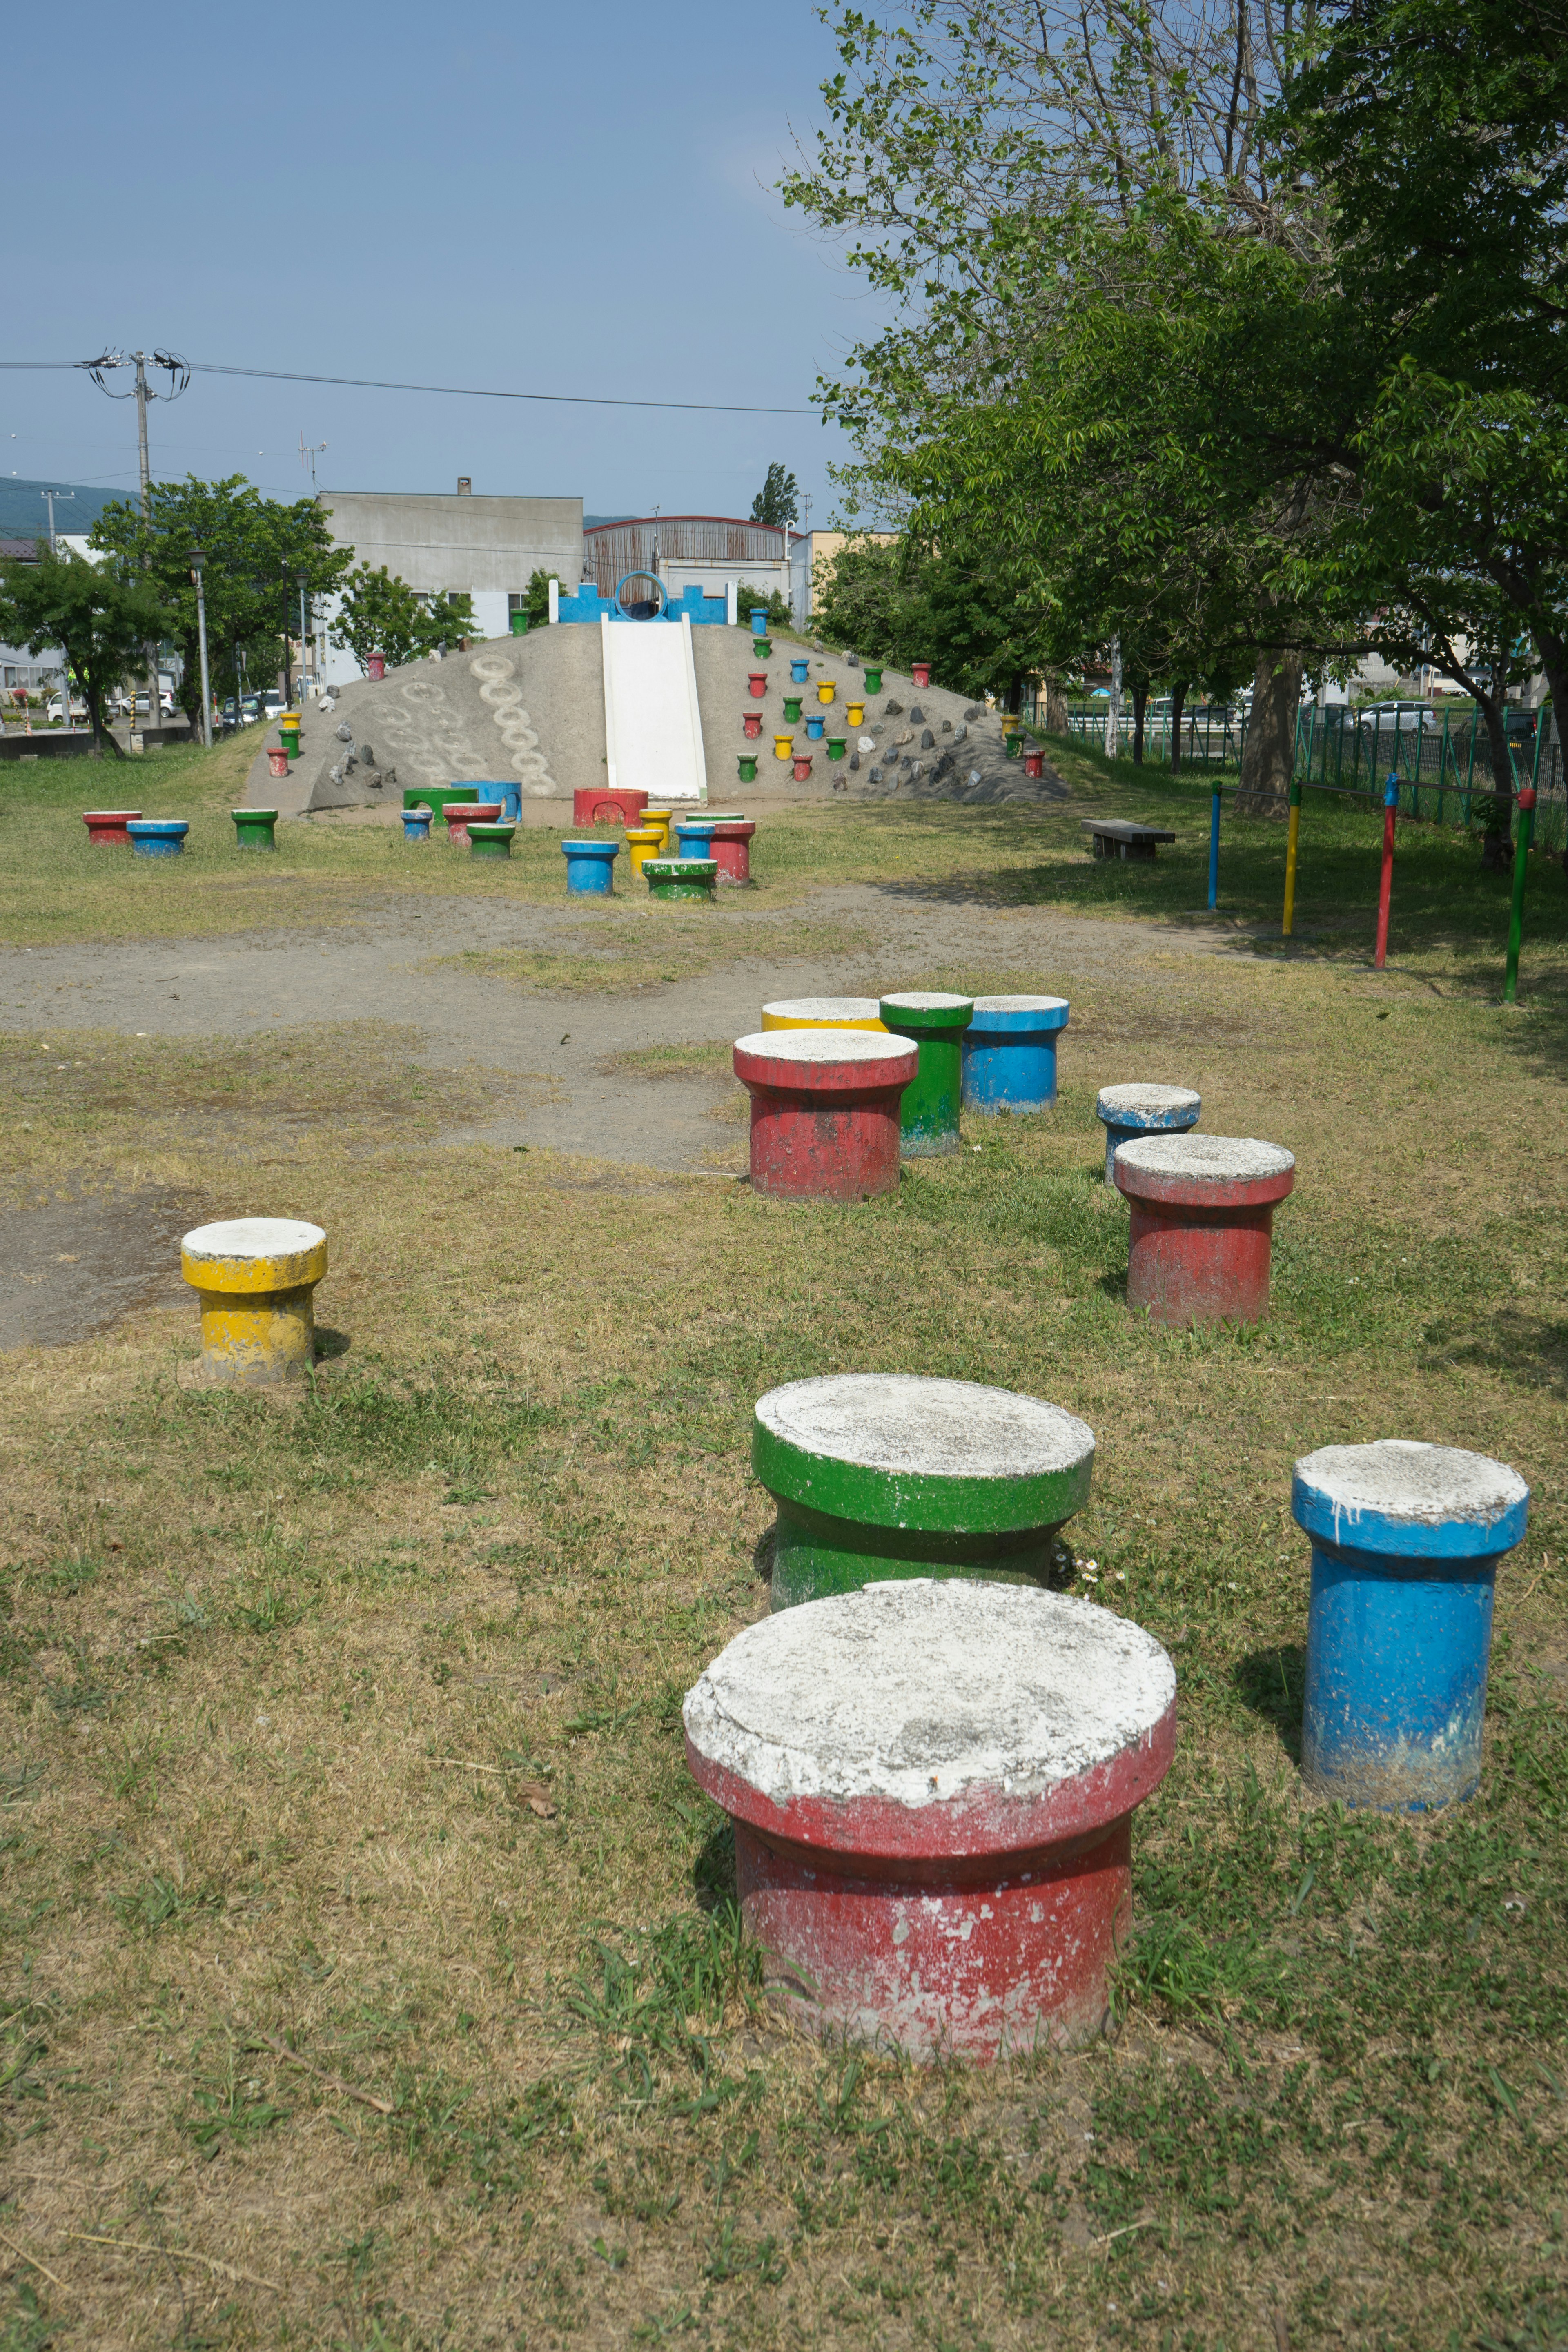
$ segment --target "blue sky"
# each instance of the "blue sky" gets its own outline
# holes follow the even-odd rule
[[[818,83],[835,64],[831,37],[805,0],[676,0],[674,5],[474,0],[459,10],[386,5],[238,9],[157,5],[144,11],[68,1],[17,13],[8,41],[8,243],[14,264],[3,356],[54,360],[157,344],[205,362],[486,386],[809,406],[815,379],[876,323],[865,289],[769,186],[819,116]],[[747,511],[770,458],[783,458],[826,521],[841,437],[814,414],[724,416],[560,407],[197,376],[181,402],[151,412],[154,475],[245,473],[275,496],[308,491],[298,443],[328,443],[316,466],[321,488],[451,490],[465,472],[478,492],[581,494],[591,511]],[[112,404],[85,376],[0,373],[0,472],[134,487],[134,404]]]

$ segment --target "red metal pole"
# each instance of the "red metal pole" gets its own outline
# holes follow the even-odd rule
[[[1375,969],[1384,970],[1385,963],[1391,900],[1395,822],[1398,801],[1398,772],[1392,772],[1384,787],[1384,825],[1375,955]]]

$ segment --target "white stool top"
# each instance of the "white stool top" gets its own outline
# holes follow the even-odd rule
[[[790,1382],[765,1394],[755,1405],[756,1419],[776,1438],[807,1452],[886,1473],[1013,1479],[1058,1473],[1092,1455],[1096,1441],[1089,1426],[1069,1412],[1047,1402],[996,1387],[910,1375],[842,1373]]]
[[[1120,1124],[1120,1114],[1157,1116],[1191,1109],[1201,1110],[1201,1095],[1190,1089],[1158,1084],[1129,1084],[1102,1088],[1097,1097],[1096,1115],[1108,1124]]]
[[[915,1049],[912,1041],[902,1036],[842,1028],[800,1028],[752,1033],[735,1041],[734,1051],[758,1059],[790,1066],[854,1062],[874,1064],[907,1061]]]
[[[1017,994],[978,996],[972,1000],[975,1012],[1016,1012],[1020,1013],[1055,1011],[1066,1005],[1069,1000],[1051,995]]]
[[[1259,1139],[1196,1134],[1150,1134],[1117,1147],[1116,1166],[1149,1174],[1198,1181],[1247,1182],[1287,1174],[1295,1168],[1293,1153]]]
[[[1331,1507],[1348,1533],[1362,1520],[1369,1518],[1429,1525],[1462,1518],[1489,1524],[1528,1500],[1528,1485],[1509,1465],[1470,1451],[1409,1440],[1387,1439],[1369,1444],[1324,1447],[1295,1463],[1295,1480]]]
[[[257,1217],[213,1223],[184,1234],[182,1245],[186,1254],[195,1259],[258,1259],[299,1255],[317,1248],[327,1240],[323,1229],[301,1221]]]
[[[879,1021],[879,1000],[856,997],[817,997],[775,1002],[763,1006],[763,1013],[794,1023],[845,1023],[850,1021],[875,1022]]]
[[[686,1732],[697,1752],[780,1805],[795,1798],[883,1798],[915,1809],[982,1790],[1039,1796],[1116,1757],[1151,1732],[1169,1710],[1175,1690],[1174,1667],[1152,1634],[1095,1604],[1037,1589],[958,1580],[896,1580],[784,1611],[742,1632],[710,1664],[684,1701]]]
[[[888,995],[879,1002],[902,1010],[925,1011],[958,1010],[973,1004],[973,1000],[962,995],[939,992],[904,992]]]

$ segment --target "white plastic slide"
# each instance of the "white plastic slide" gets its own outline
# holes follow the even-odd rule
[[[689,621],[683,615],[679,624],[616,622],[601,617],[608,783],[610,788],[644,789],[651,805],[706,803],[705,761]]]

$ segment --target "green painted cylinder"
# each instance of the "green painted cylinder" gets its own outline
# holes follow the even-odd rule
[[[272,850],[276,848],[274,831],[279,816],[278,809],[243,808],[230,811],[236,826],[237,847]]]
[[[648,887],[650,898],[667,901],[690,900],[712,902],[715,896],[718,868],[716,860],[691,858],[657,859],[645,859],[641,869]]]
[[[765,1395],[754,1409],[752,1469],[777,1506],[771,1605],[777,1610],[889,1579],[946,1576],[1044,1584],[1051,1578],[1056,1532],[1089,1500],[1095,1444],[1092,1431],[1075,1416],[1041,1400],[973,1383],[905,1376],[843,1374],[790,1383]]]
[[[904,1090],[901,1110],[901,1150],[904,1157],[946,1155],[960,1149],[960,1110],[962,1097],[962,1036],[973,1016],[973,1001],[966,997],[934,992],[912,992],[881,998],[880,1017],[888,1031],[911,1038],[919,1046],[919,1069],[914,1082]]]
[[[467,827],[471,856],[476,858],[510,859],[513,836],[517,828],[515,824],[501,822],[484,823],[473,822]]]

